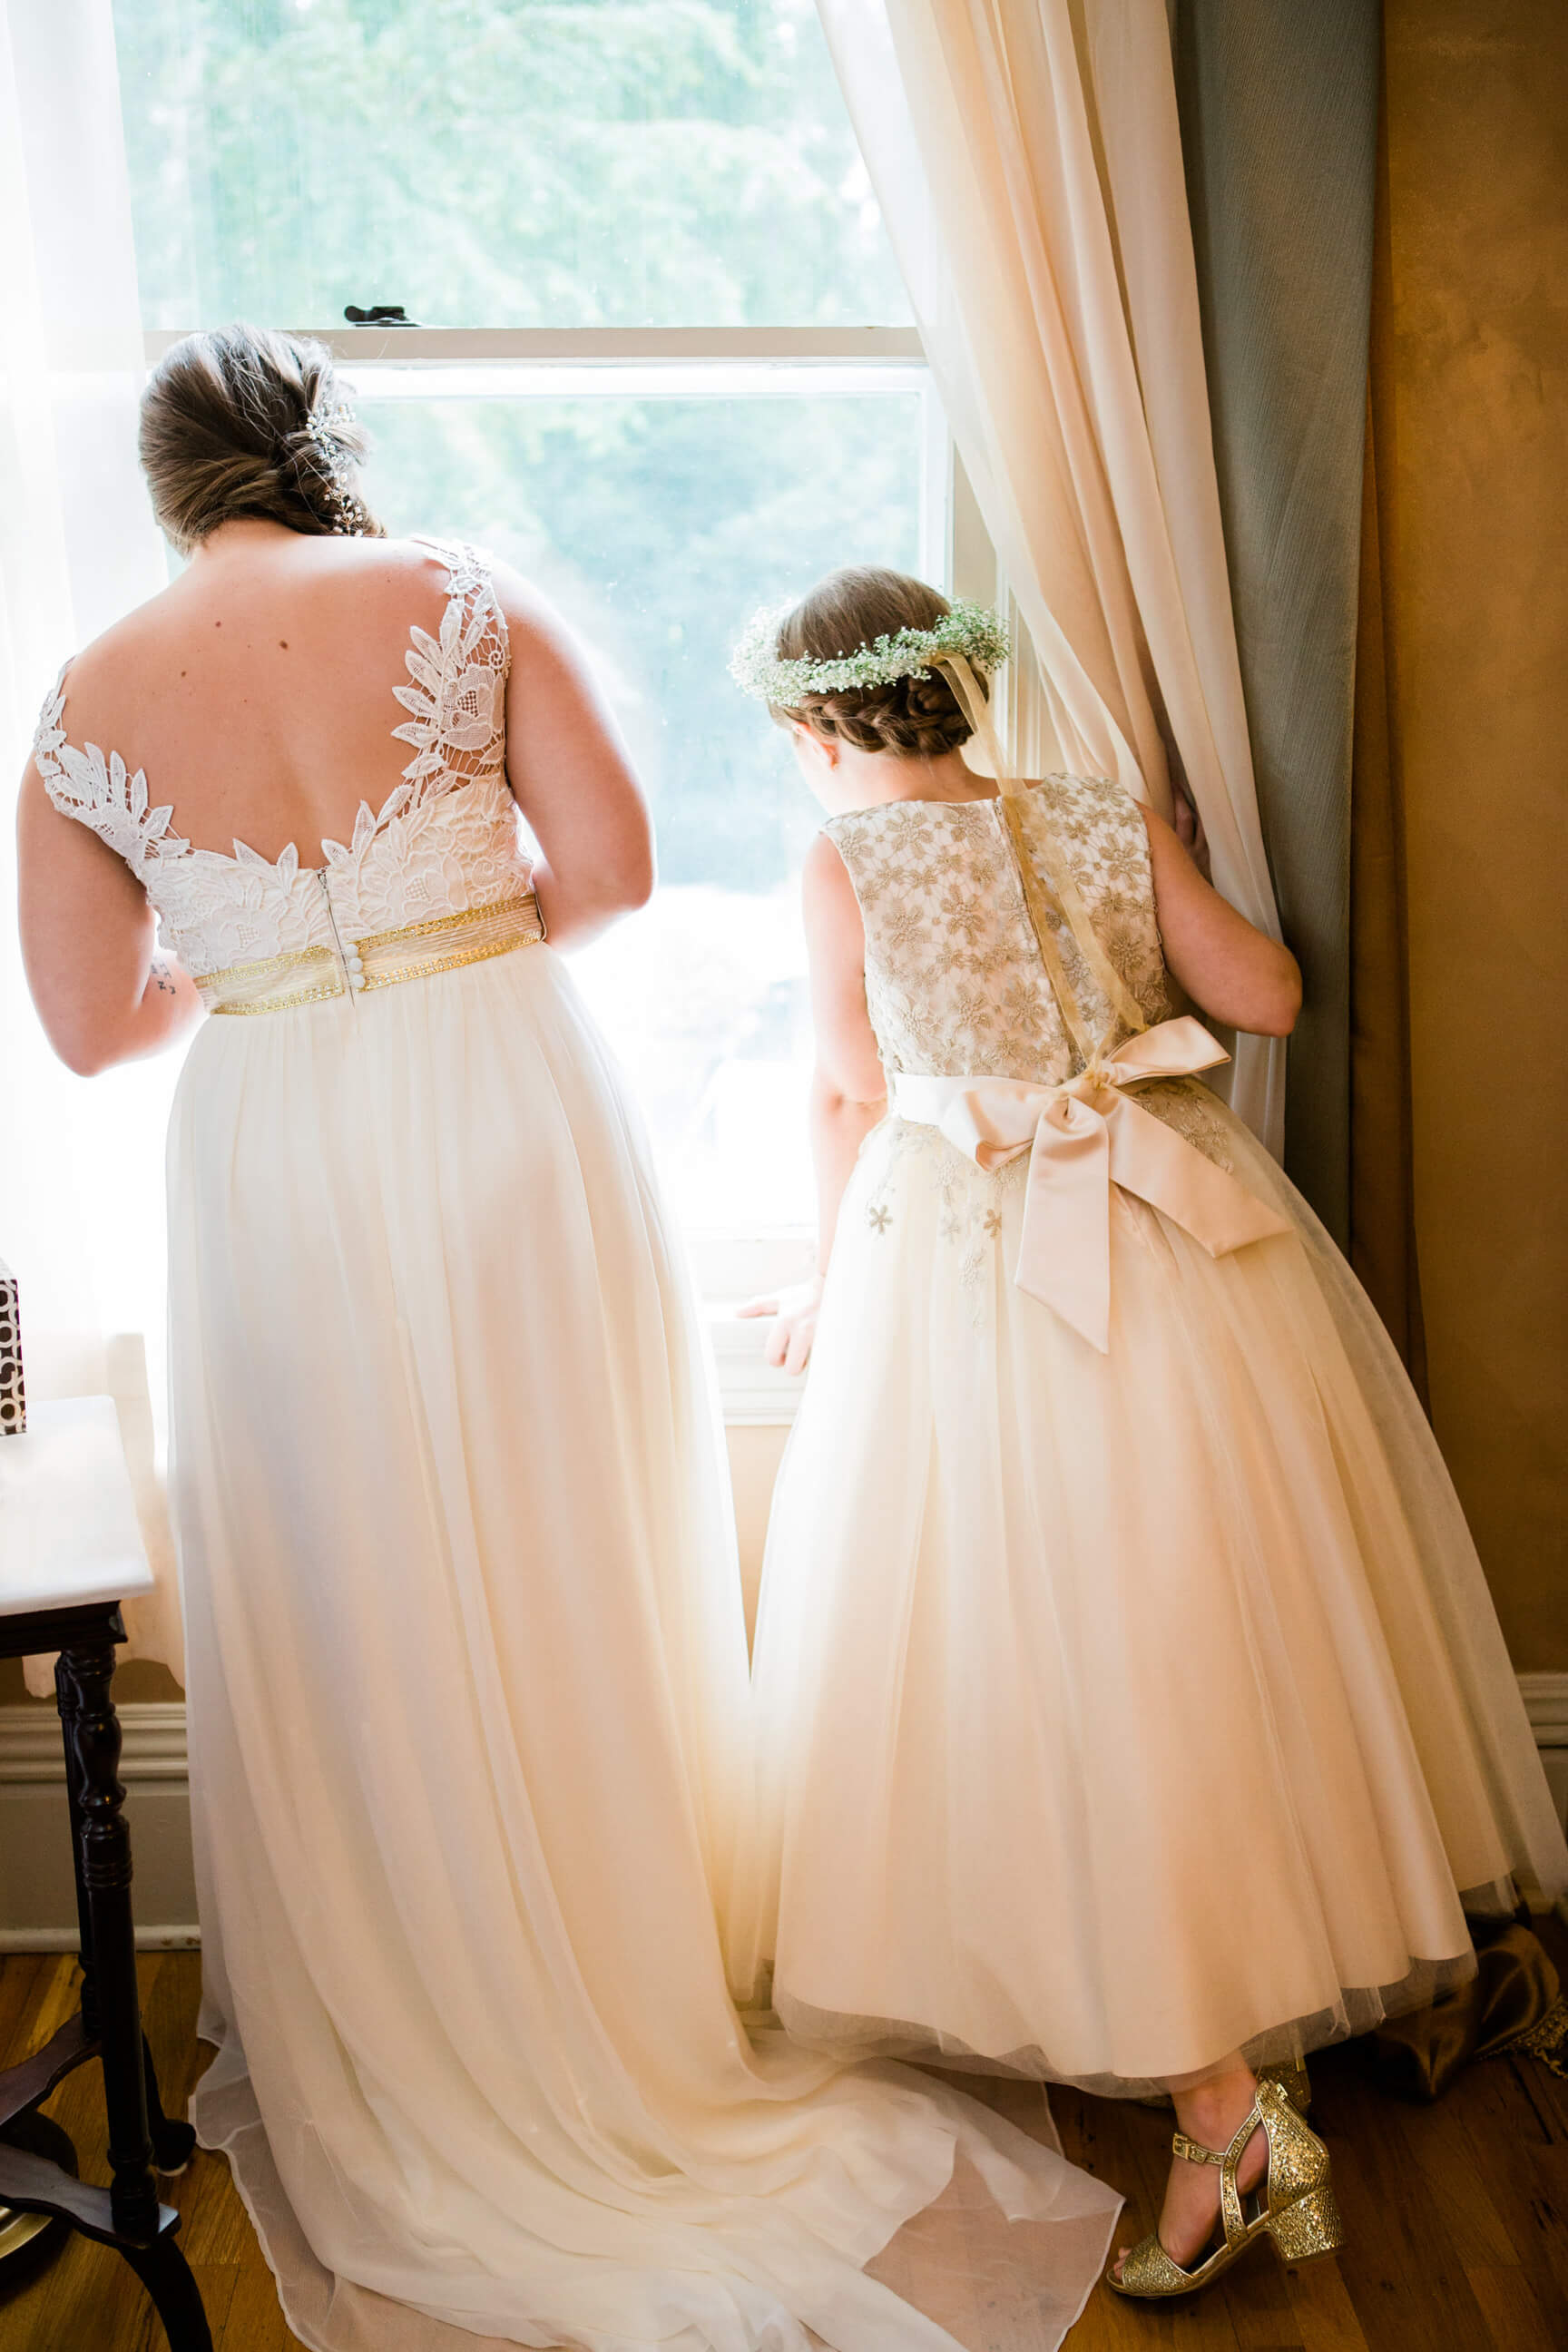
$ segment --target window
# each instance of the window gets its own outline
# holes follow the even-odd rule
[[[180,331],[243,316],[278,324],[342,320],[344,305],[393,299],[426,324],[482,329],[901,325],[909,312],[810,0],[113,0],[145,324]]]
[[[760,1237],[772,1231],[795,1257],[812,1214],[802,1115],[808,1043],[794,873],[814,822],[782,739],[730,685],[727,649],[753,606],[797,592],[837,562],[883,562],[946,577],[951,537],[949,446],[810,0],[114,0],[142,303],[151,354],[181,332],[240,316],[326,334],[342,358],[376,444],[365,488],[393,530],[446,530],[478,540],[537,580],[592,646],[654,800],[663,888],[652,906],[575,962],[580,980],[634,1076],[709,1288],[742,1289],[778,1275]],[[342,325],[343,306],[397,302],[418,325],[385,331]]]
[[[376,444],[366,488],[394,530],[423,528],[431,515],[503,556],[542,587],[591,646],[654,803],[662,885],[651,906],[574,961],[579,980],[634,1075],[679,1211],[697,1228],[798,1226],[811,1214],[803,1121],[810,1039],[795,875],[814,825],[784,738],[728,680],[726,656],[738,626],[756,603],[785,595],[839,561],[880,560],[916,569],[924,560],[921,486],[942,448],[923,371],[917,367],[604,364],[590,371],[496,363],[483,369],[350,368]]]

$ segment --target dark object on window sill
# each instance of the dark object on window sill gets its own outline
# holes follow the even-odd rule
[[[344,310],[345,320],[352,324],[384,327],[415,327],[421,323],[407,318],[402,305],[378,304],[366,309],[350,303]]]

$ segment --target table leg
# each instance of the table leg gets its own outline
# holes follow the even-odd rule
[[[115,1663],[113,1642],[106,1639],[62,1648],[56,1671],[81,1821],[79,1871],[86,1917],[84,1960],[89,1949],[102,2060],[114,2224],[130,2236],[153,2242],[159,2231],[159,2201],[153,2182],[131,1897],[132,1864],[129,1832],[121,1811],[125,1793],[117,1775],[122,1740],[110,1690]]]
[[[121,2250],[153,2300],[166,2334],[171,2352],[213,2352],[212,2339],[200,2293],[182,2251],[172,2239],[166,2237],[147,2249]]]
[[[68,1799],[73,1856],[82,1979],[80,2008],[86,2032],[95,2042],[100,2038],[92,1945],[92,1926],[82,1866],[83,1816],[74,1729],[81,1706],[79,1693],[70,1676],[62,1675],[57,1664],[57,1695],[66,1753]],[[187,2123],[167,2117],[163,2110],[151,2049],[143,2034],[143,2066],[150,2140],[156,2167],[167,2176],[184,2170],[194,2153],[196,2135]]]
[[[167,2177],[184,2170],[194,2155],[196,2137],[193,2126],[185,2121],[168,2118],[163,2111],[151,2047],[144,2034],[142,2038],[144,2080],[150,2138],[157,2169]]]
[[[84,2029],[90,2041],[97,2042],[100,2036],[92,1943],[92,1926],[82,1866],[84,1818],[80,1792],[80,1773],[76,1741],[76,1726],[81,1711],[81,1696],[73,1678],[66,1673],[63,1653],[57,1656],[55,1674],[58,1709],[61,1722],[79,1932],[79,1959],[82,1979],[79,2003]]]

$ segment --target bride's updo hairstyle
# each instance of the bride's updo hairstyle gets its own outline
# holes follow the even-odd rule
[[[239,324],[188,336],[170,350],[154,369],[142,400],[139,448],[157,522],[176,549],[184,554],[221,525],[240,517],[271,520],[305,535],[385,535],[357,494],[357,475],[370,445],[362,428],[343,405],[329,351],[313,341]]]
[[[817,734],[865,751],[934,759],[959,749],[973,732],[944,676],[935,670],[926,677],[907,677],[881,685],[805,695],[795,707],[771,707],[776,723],[803,722]],[[904,630],[928,631],[951,610],[948,601],[928,584],[909,575],[879,567],[851,567],[829,574],[779,625],[774,651],[780,660],[832,660]],[[976,677],[981,693],[988,691],[984,677]]]

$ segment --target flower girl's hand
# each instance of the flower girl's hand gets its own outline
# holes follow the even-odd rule
[[[1183,785],[1177,783],[1173,786],[1173,828],[1205,878],[1213,881],[1209,845],[1196,805]]]
[[[816,1274],[809,1281],[773,1295],[755,1297],[738,1309],[741,1318],[773,1317],[765,1349],[766,1362],[795,1375],[805,1371],[812,1353],[824,1279]]]

